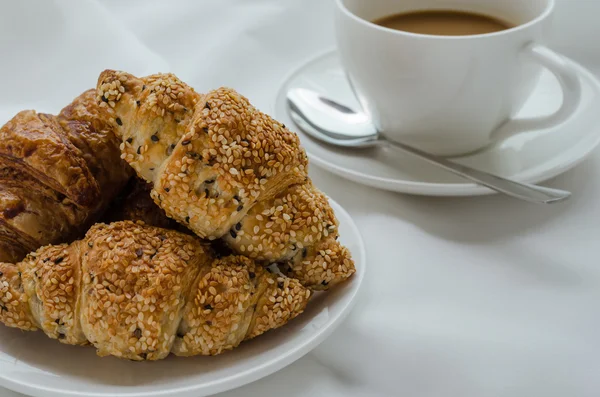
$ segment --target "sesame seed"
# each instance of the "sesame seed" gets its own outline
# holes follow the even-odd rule
[[[172,144],[168,146],[167,151],[167,155],[171,155],[173,151],[176,146],[175,144]]]

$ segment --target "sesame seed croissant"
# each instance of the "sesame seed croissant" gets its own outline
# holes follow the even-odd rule
[[[140,177],[153,184],[151,195],[156,203],[171,217],[203,238],[213,239],[222,238],[236,252],[266,263],[280,263],[283,270],[310,289],[324,290],[347,279],[355,272],[354,264],[347,249],[338,242],[338,223],[326,197],[312,183],[307,174],[308,160],[297,136],[280,123],[254,108],[247,99],[231,89],[222,88],[200,95],[172,74],[160,74],[139,78],[124,72],[106,70],[100,75],[97,87],[97,102],[112,112],[117,135],[122,139],[122,156],[136,171]]]
[[[9,326],[27,330],[40,329],[50,337],[66,344],[95,346],[99,356],[111,355],[132,360],[160,360],[172,353],[179,356],[215,355],[238,346],[241,342],[283,325],[303,311],[312,293],[296,280],[271,273],[244,256],[232,256],[214,259],[209,248],[194,237],[179,232],[127,221],[109,224],[95,224],[83,240],[67,245],[46,246],[31,254],[18,264],[0,263],[0,321]]]

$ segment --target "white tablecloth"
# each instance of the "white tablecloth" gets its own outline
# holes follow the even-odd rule
[[[490,396],[598,397],[600,385],[600,152],[581,165],[547,184],[574,191],[574,198],[565,204],[550,207],[532,206],[500,196],[453,199],[413,197],[379,191],[346,181],[314,167],[310,170],[316,183],[349,211],[363,234],[368,252],[368,274],[358,305],[343,326],[317,349],[282,371],[250,385],[219,395],[223,397],[284,396],[288,397],[431,396],[485,397]],[[3,89],[0,98],[0,122],[4,122],[20,108],[55,111],[84,89],[92,86],[103,68],[122,68],[138,74],[169,70],[201,91],[223,85],[235,87],[260,108],[271,113],[274,96],[286,72],[312,55],[334,45],[331,0],[104,1],[30,1],[0,3],[0,78]],[[558,0],[555,47],[600,72],[600,52],[598,48],[600,0]],[[6,390],[0,390],[0,397],[17,396]]]

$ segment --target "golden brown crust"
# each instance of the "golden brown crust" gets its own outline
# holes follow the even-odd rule
[[[48,241],[56,241],[62,238],[69,239],[77,230],[71,225],[81,225],[86,222],[88,215],[84,210],[54,191],[40,186],[38,181],[18,173],[13,173],[4,179],[0,174],[0,209],[0,227],[9,230],[8,234],[23,242],[28,249],[25,253],[31,252]],[[11,169],[0,170],[1,174]]]
[[[150,76],[142,80],[125,73],[107,70],[101,74],[98,85],[97,100],[101,107],[112,114],[110,119],[121,142],[122,157],[134,168],[138,175],[149,182],[153,183],[163,161],[171,152],[186,131],[191,121],[196,103],[200,100],[200,95],[171,74],[162,74]],[[115,102],[119,104],[118,111],[114,112]]]
[[[37,179],[41,184],[45,185],[62,194],[78,205],[83,206],[90,205],[99,198],[99,188],[84,160],[79,154],[78,149],[69,142],[55,116],[37,113],[33,110],[21,111],[0,129],[0,161],[3,166],[21,170]]]
[[[69,344],[93,344],[101,356],[109,355],[136,360],[159,360],[172,352],[178,355],[214,355],[237,346],[240,342],[282,325],[302,312],[311,294],[296,280],[270,273],[248,258],[234,255],[214,261],[210,248],[194,237],[174,231],[148,226],[140,222],[124,221],[93,226],[84,239],[70,245],[46,246],[31,254],[18,265],[0,263],[0,320],[8,325],[27,330],[41,329],[51,337]]]
[[[244,216],[247,210],[259,200],[266,199],[290,185],[306,179],[307,158],[299,143],[298,137],[263,113],[252,107],[247,99],[231,89],[222,88],[201,96],[173,75],[155,75],[140,79],[126,73],[107,70],[102,73],[98,82],[98,96],[100,103],[113,111],[122,124],[115,129],[124,142],[121,147],[124,159],[146,180],[154,183],[153,198],[169,215],[202,237],[213,239],[220,237]]]
[[[21,279],[21,274],[17,265],[4,263],[0,263],[0,321],[10,327],[20,328],[21,330],[33,331],[37,329],[35,320],[29,306],[29,301],[28,297],[24,292]]]
[[[80,299],[80,283],[81,279],[80,268],[80,242],[70,245],[64,244],[53,246],[46,246],[27,256],[19,265],[21,271],[24,290],[29,300],[29,305],[37,324],[50,338],[57,339],[62,343],[78,345],[87,344],[87,339],[83,333],[78,316]]]
[[[89,248],[82,262],[83,281],[81,321],[85,334],[98,350],[99,355],[110,355],[137,360],[157,360],[166,357],[170,351],[189,290],[200,268],[211,262],[206,247],[193,237],[169,230],[150,227],[126,221],[108,225],[98,224],[91,228],[84,242]]]
[[[80,154],[89,168],[91,173],[96,180],[100,189],[100,195],[103,202],[110,201],[121,189],[124,183],[132,173],[130,169],[124,161],[119,161],[116,156],[120,151],[119,147],[120,141],[114,133],[109,112],[104,108],[97,105],[96,100],[96,89],[87,90],[61,111],[57,118],[66,133],[67,138],[80,150]]]
[[[263,272],[261,268],[257,269],[254,263],[246,258],[240,257],[229,257],[214,261],[213,266],[203,269],[194,286],[191,297],[186,305],[173,350],[176,355],[183,356],[188,356],[200,354],[207,355],[215,355],[235,347],[242,341],[247,331],[253,311],[252,305],[257,283]]]
[[[305,286],[313,290],[326,290],[336,285],[345,281],[353,275],[356,271],[354,262],[348,249],[340,244],[332,235],[320,241],[315,245],[308,248],[300,250],[293,258],[283,263],[280,267],[283,273],[298,280]]]
[[[236,252],[258,260],[270,263],[279,262],[288,276],[299,279],[302,284],[314,290],[324,290],[344,281],[355,273],[355,267],[348,250],[337,242],[338,232],[338,222],[325,195],[314,186],[308,179],[306,183],[295,185],[272,199],[263,201],[252,207],[245,218],[233,227],[224,238],[228,245]]]
[[[5,262],[14,262],[18,259],[22,258],[28,253],[34,250],[39,246],[37,240],[25,231],[30,223],[31,212],[27,210],[29,202],[23,199],[21,192],[28,193],[33,191],[31,188],[33,181],[27,176],[10,168],[0,168],[0,261]],[[48,202],[43,195],[37,199],[47,205]]]
[[[35,248],[35,244],[31,243],[29,246],[17,237],[13,231],[13,229],[9,227],[5,228],[6,225],[0,224],[0,262],[9,262],[16,258],[22,258],[29,252]]]
[[[242,254],[261,261],[266,261],[270,263],[290,259],[300,250],[313,245],[330,234],[337,235],[337,221],[326,197],[312,185],[309,179],[306,183],[292,186],[275,197],[269,200],[262,201],[250,209],[246,217],[232,228],[224,238],[231,248]]]
[[[37,113],[32,110],[20,112],[0,129],[0,259],[12,262],[22,259],[25,254],[46,244],[70,241],[82,233],[97,216],[103,211],[129,178],[132,172],[126,164],[119,160],[120,150],[106,111],[95,102],[95,90],[88,90],[78,97],[57,116]]]
[[[238,253],[266,262],[289,262],[294,274],[313,289],[325,289],[349,278],[355,272],[349,252],[337,243],[325,242],[330,236],[337,237],[337,221],[325,196],[313,186],[307,175],[307,159],[297,136],[280,123],[254,108],[247,99],[231,89],[223,88],[201,95],[172,75],[155,75],[139,78],[123,72],[105,70],[98,80],[98,99],[119,121],[115,132],[123,139],[122,156],[146,180],[154,183],[152,198],[168,215],[204,238],[213,239],[222,237]]]
[[[310,290],[306,288],[297,280],[290,278],[269,273],[266,288],[258,300],[252,321],[249,327],[249,331],[244,340],[251,339],[262,334],[268,330],[277,328],[283,325],[303,312],[311,296]]]
[[[180,356],[201,355],[216,355],[236,347],[244,340],[253,338],[271,329],[278,328],[302,313],[310,297],[310,291],[301,286],[297,280],[277,276],[258,266],[251,259],[241,256],[230,256],[215,261],[210,268],[203,269],[188,301],[173,349],[173,353]]]
[[[252,107],[246,98],[227,88],[210,91],[204,98],[204,107],[197,107],[191,130],[183,137],[164,166],[159,179],[155,181],[155,198],[165,210],[177,220],[185,222],[200,236],[211,238],[220,237],[244,216],[248,209],[260,200],[267,199],[275,193],[294,183],[304,180],[306,161],[304,153],[300,148],[297,136],[284,129],[282,125]]]

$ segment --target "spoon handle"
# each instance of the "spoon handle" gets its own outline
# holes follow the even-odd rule
[[[505,194],[509,196],[533,203],[544,204],[550,204],[566,200],[571,196],[570,192],[562,190],[548,188],[540,186],[513,181],[459,164],[448,160],[442,157],[433,155],[407,145],[387,140],[381,140],[389,146],[392,146],[435,165],[442,167],[448,171],[498,192]]]

